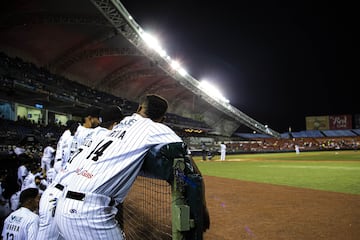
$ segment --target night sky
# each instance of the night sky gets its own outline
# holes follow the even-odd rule
[[[122,0],[123,5],[141,26],[145,30],[158,37],[163,46],[171,57],[178,59],[193,77],[199,80],[206,79],[219,87],[224,96],[229,99],[231,104],[249,116],[279,132],[286,132],[290,126],[294,132],[306,129],[305,116],[313,116],[343,114],[359,114],[359,89],[354,86],[359,80],[360,57],[359,16],[355,7],[345,2],[323,1],[194,1],[150,1]]]

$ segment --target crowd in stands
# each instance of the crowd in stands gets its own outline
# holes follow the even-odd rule
[[[229,139],[225,142],[228,154],[249,153],[263,153],[286,152],[294,152],[297,145],[300,151],[319,151],[342,150],[356,150],[360,149],[360,135],[350,137],[348,136],[326,137],[325,136],[319,137],[311,137],[289,138],[277,138],[269,137],[263,138],[237,139]],[[215,139],[219,138],[214,136],[214,141],[210,141],[206,143],[206,150],[212,154],[210,155],[218,155],[220,151],[220,141]],[[189,143],[190,149],[199,154],[201,147],[200,143],[193,144]]]

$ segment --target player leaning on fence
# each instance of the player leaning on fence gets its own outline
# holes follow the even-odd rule
[[[74,157],[73,161],[80,160],[81,164],[77,164],[76,169],[70,169],[71,173],[66,177],[68,184],[64,190],[63,197],[59,199],[55,216],[55,220],[63,236],[67,239],[123,239],[122,232],[115,218],[118,204],[123,202],[141,167],[145,155],[150,148],[158,144],[177,142],[182,142],[181,138],[172,130],[164,124],[160,123],[163,119],[168,107],[167,100],[157,95],[146,95],[140,100],[137,112],[130,116],[126,117],[105,136],[94,138],[90,148],[84,150]]]
[[[63,239],[60,234],[58,227],[54,220],[54,216],[57,202],[57,199],[61,197],[64,189],[67,184],[65,176],[68,174],[68,169],[70,165],[79,164],[75,161],[71,161],[71,163],[69,158],[59,172],[51,185],[49,185],[42,195],[39,206],[39,214],[40,218],[39,231],[37,236],[37,240],[58,240]],[[105,134],[111,130],[115,124],[119,123],[124,117],[121,108],[117,106],[108,106],[103,109],[99,112],[100,125],[88,131],[88,135],[84,137],[84,144],[78,147],[78,152],[82,151],[86,148],[90,147],[92,142],[92,138],[99,135]]]

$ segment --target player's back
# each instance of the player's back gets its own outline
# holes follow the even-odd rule
[[[5,219],[2,234],[3,240],[22,240],[35,239],[38,231],[39,221],[39,216],[28,209],[23,207],[22,207],[17,210],[13,212]]]
[[[106,134],[94,138],[90,148],[84,150],[72,159],[76,164],[70,166],[72,172],[77,173],[69,175],[69,189],[81,192],[92,192],[112,196],[116,195],[121,191],[121,198],[125,196],[127,189],[131,184],[133,179],[129,179],[137,176],[136,173],[140,168],[143,157],[151,146],[161,143],[174,142],[183,142],[170,128],[163,124],[156,123],[147,118],[136,115],[127,117],[119,124]],[[117,179],[113,181],[110,179]]]

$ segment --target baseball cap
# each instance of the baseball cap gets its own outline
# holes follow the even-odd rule
[[[72,120],[68,120],[66,123],[67,128],[68,127],[70,127],[75,123],[77,122],[73,120]]]
[[[89,117],[87,116],[96,117],[98,118],[101,110],[98,108],[94,107],[90,107],[86,109],[84,114],[83,117]]]
[[[102,126],[109,123],[116,122],[120,122],[124,117],[124,116],[120,107],[116,105],[112,105],[107,107],[106,107],[100,111],[99,118],[101,125]]]

